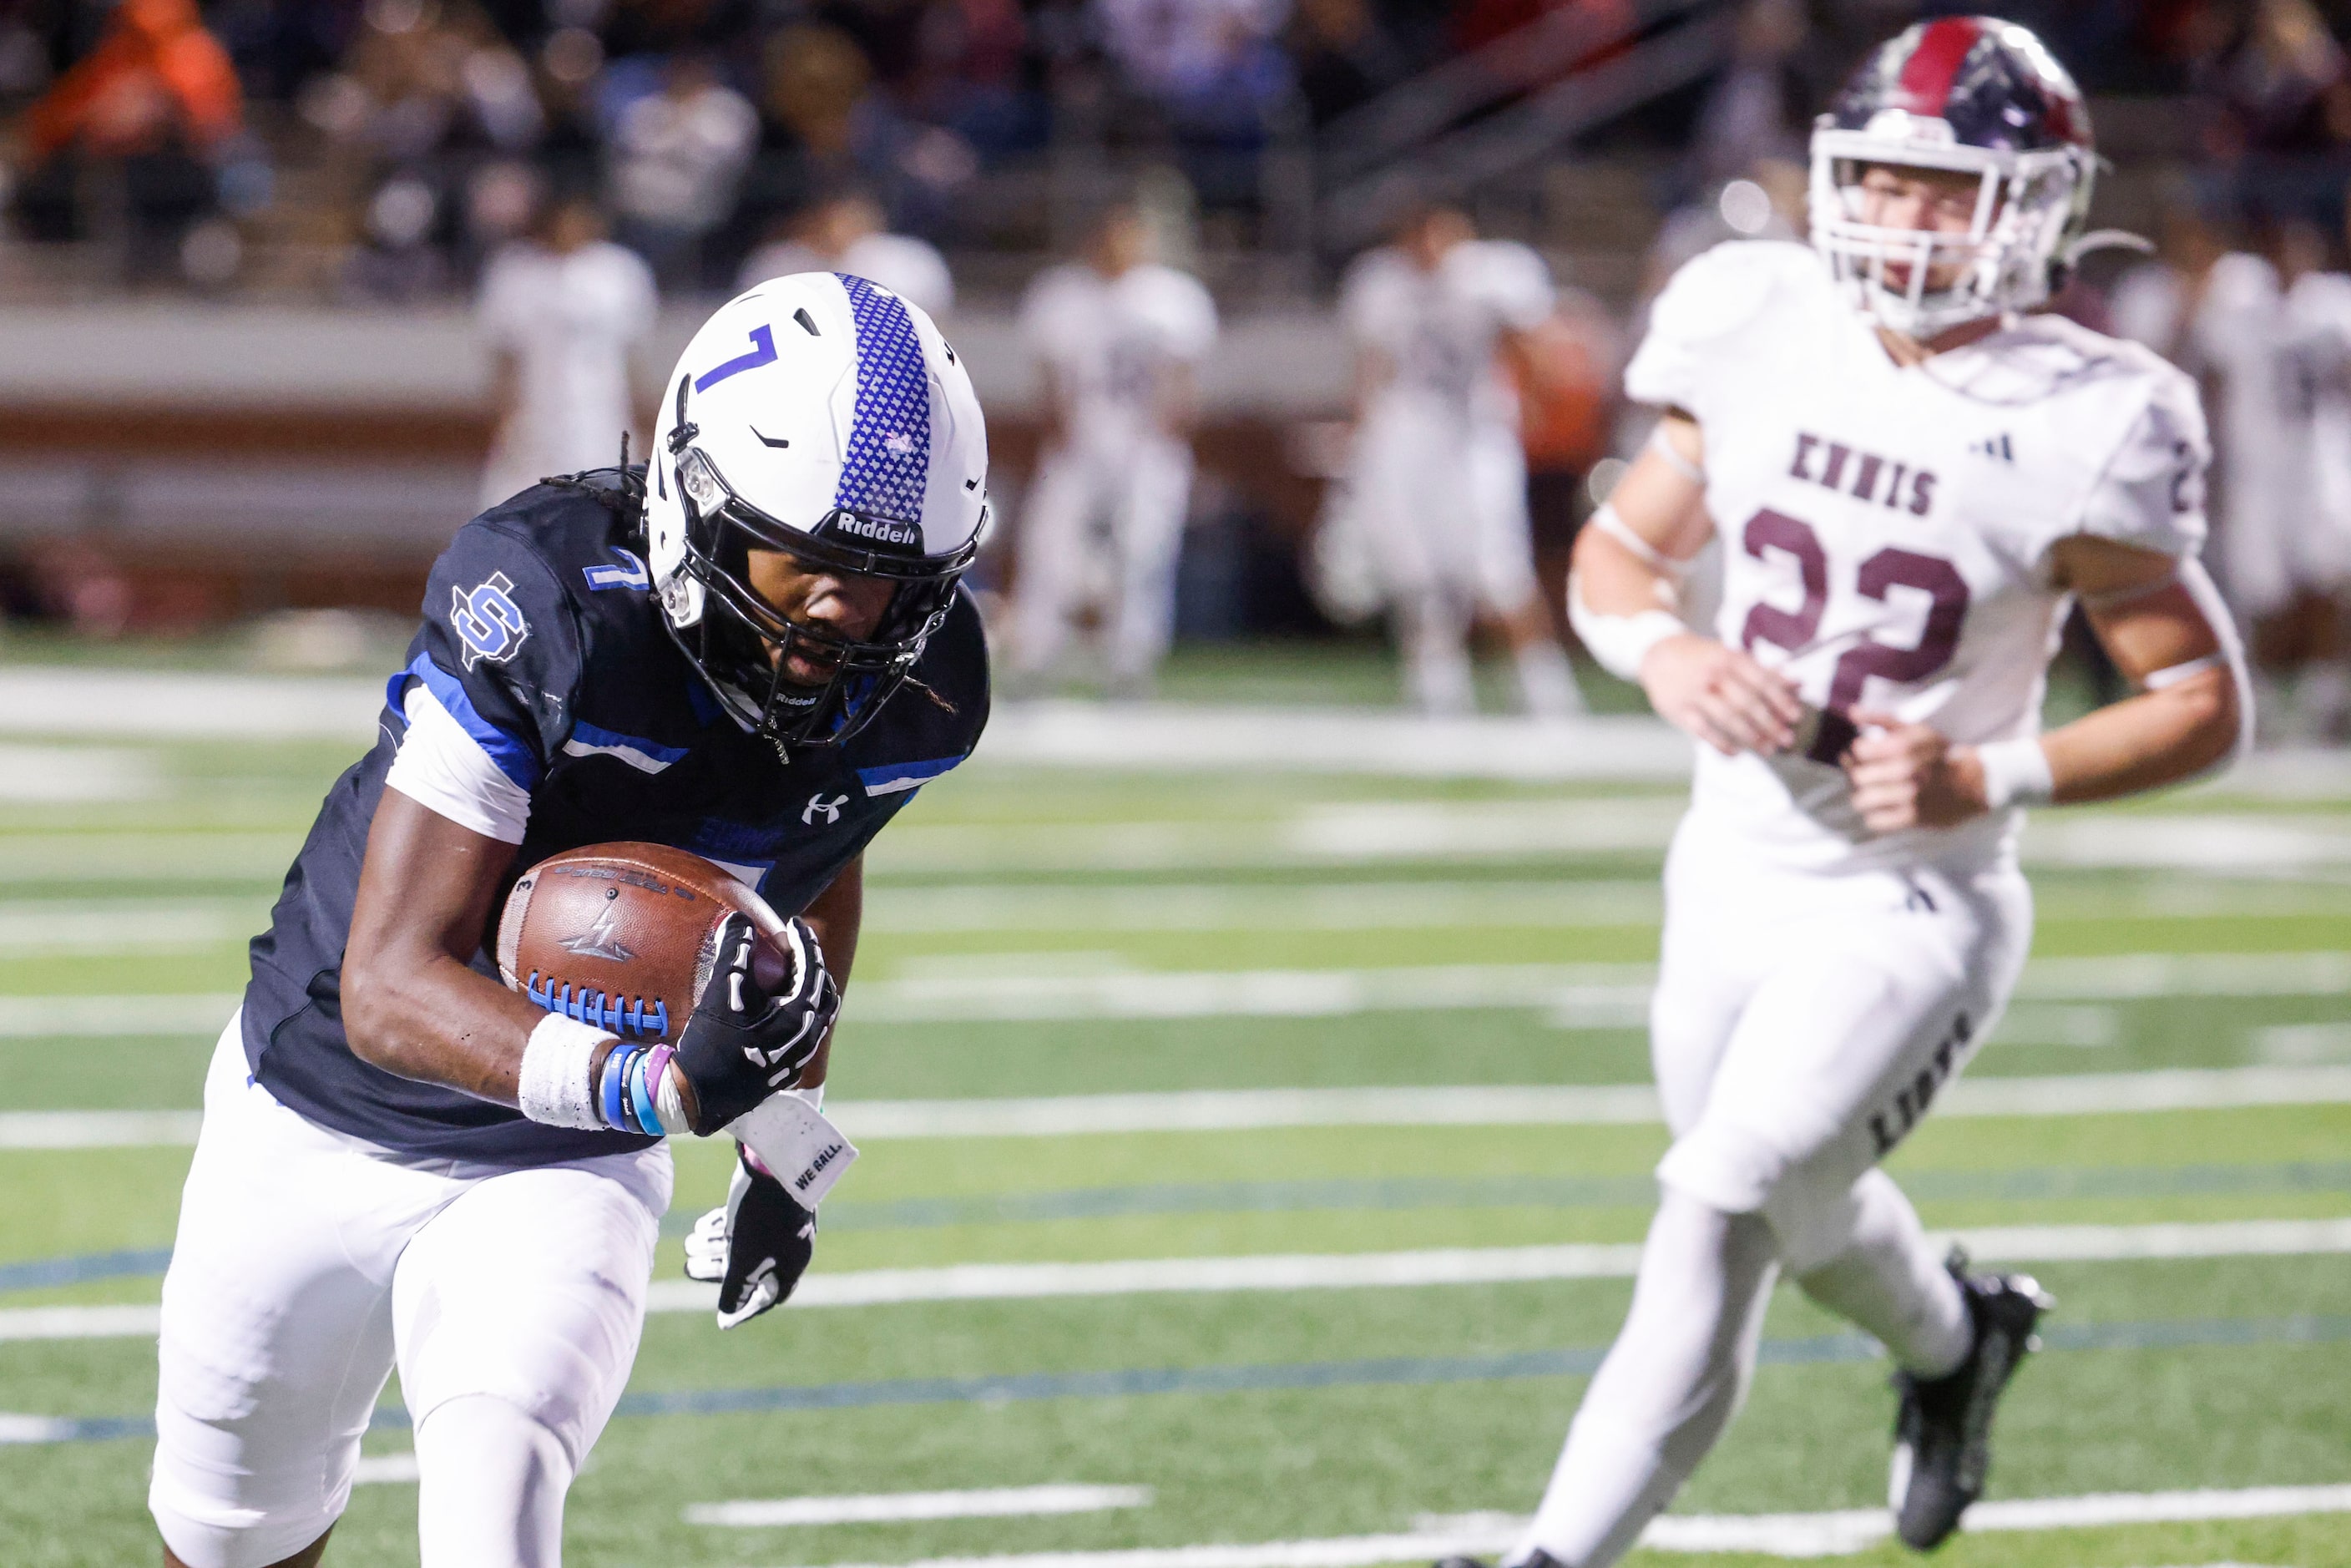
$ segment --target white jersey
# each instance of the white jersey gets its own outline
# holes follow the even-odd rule
[[[653,328],[658,301],[652,272],[633,251],[600,241],[562,256],[531,244],[515,244],[499,252],[485,272],[477,314],[477,326],[487,346],[514,357],[517,402],[498,434],[485,478],[484,505],[496,504],[545,476],[617,462],[622,433],[633,427],[628,355]]]
[[[1725,245],[1687,264],[1656,302],[1647,336],[1625,373],[1631,398],[1688,412],[1705,433],[1707,506],[1722,541],[1723,585],[1714,633],[1795,681],[1805,701],[1830,713],[1820,759],[1699,752],[1692,809],[1774,864],[1828,872],[1920,863],[1983,864],[2009,854],[2020,812],[2008,810],[1954,828],[1868,836],[1834,758],[1840,715],[1855,707],[1887,711],[1969,744],[2036,734],[2046,667],[2068,599],[2050,580],[2052,546],[2079,533],[2180,557],[2195,554],[2204,537],[2205,426],[2192,382],[2150,352],[2047,315],[2015,319],[1980,341],[1905,370],[1889,359],[1869,323],[1837,294],[1815,253],[1799,245],[1760,242]]]
[[[1502,331],[1530,329],[1549,318],[1556,302],[1546,266],[1532,250],[1516,243],[1481,240],[1459,243],[1446,253],[1434,271],[1422,271],[1393,247],[1370,251],[1351,267],[1342,287],[1340,310],[1349,336],[1358,348],[1377,353],[1393,367],[1393,376],[1378,398],[1419,416],[1464,423],[1473,418],[1505,423],[1513,415],[1512,402],[1495,372],[1495,351]]]
[[[1156,427],[1155,403],[1162,372],[1170,363],[1198,364],[1217,337],[1217,319],[1212,298],[1196,277],[1165,266],[1145,263],[1112,278],[1085,265],[1065,265],[1048,269],[1032,282],[1020,307],[1019,328],[1038,360],[1050,369],[1071,421],[1071,436],[1083,444],[1112,444],[1150,434]]]
[[[747,258],[738,277],[738,289],[747,290],[770,278],[813,271],[838,272],[866,278],[938,318],[953,307],[955,293],[951,273],[942,254],[932,245],[914,236],[876,232],[860,236],[831,258],[798,241],[785,241],[760,246]]]

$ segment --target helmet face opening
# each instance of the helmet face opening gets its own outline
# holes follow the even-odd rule
[[[689,446],[677,462],[678,485],[686,519],[683,574],[702,588],[702,612],[694,624],[682,628],[666,617],[672,634],[739,725],[784,747],[835,745],[858,733],[910,677],[929,636],[946,618],[957,583],[977,552],[977,541],[940,557],[919,554],[919,530],[904,521],[836,507],[807,529],[789,525],[749,505],[732,490],[705,454]],[[890,598],[872,631],[860,638],[787,615],[754,588],[751,554],[780,552],[805,572],[886,582]]]
[[[2041,305],[2064,279],[2069,246],[2085,226],[2095,168],[2086,110],[2070,78],[2029,30],[1991,17],[1949,17],[1913,27],[1874,52],[1816,126],[1811,141],[1812,241],[1856,306],[1886,328],[1921,340],[1966,323]],[[1871,167],[1939,172],[1972,177],[1977,187],[1970,222],[1963,234],[1868,222],[1874,204],[1863,183]]]

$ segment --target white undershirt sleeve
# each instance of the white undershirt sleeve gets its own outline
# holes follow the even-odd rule
[[[409,727],[386,776],[386,786],[469,830],[513,845],[522,842],[530,810],[530,794],[507,776],[471,735],[442,706],[422,682],[413,685],[403,704]]]

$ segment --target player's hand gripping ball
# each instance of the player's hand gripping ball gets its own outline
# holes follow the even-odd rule
[[[603,1029],[631,1043],[675,1042],[722,961],[720,928],[730,915],[746,917],[768,949],[771,977],[785,969],[786,924],[758,894],[722,868],[691,852],[656,844],[617,842],[583,847],[549,857],[525,872],[509,893],[499,924],[496,954],[503,981],[546,1009]]]
[[[693,1132],[705,1136],[716,1132],[773,1094],[794,1086],[830,1033],[841,1006],[839,987],[826,969],[815,934],[798,917],[788,922],[781,940],[789,968],[775,980],[768,979],[761,959],[766,948],[749,918],[737,913],[719,927],[719,966],[707,979],[701,999],[678,1040],[675,1062],[691,1089],[687,1109]]]
[[[504,982],[541,1005],[636,1043],[674,1042],[692,1130],[706,1136],[780,1088],[793,1086],[827,1036],[839,1007],[839,988],[825,969],[819,943],[804,921],[779,917],[755,892],[714,863],[684,851],[643,842],[594,845],[549,857],[524,873],[508,896],[499,925],[497,956]]]

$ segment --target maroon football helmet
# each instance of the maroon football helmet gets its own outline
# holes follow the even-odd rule
[[[2061,284],[2087,216],[2096,161],[2086,107],[2072,78],[2031,30],[1997,17],[1946,17],[1913,26],[1873,52],[1816,125],[1811,140],[1811,238],[1860,308],[1891,329],[1923,340],[1957,324],[2040,304]],[[1945,234],[1881,226],[1863,222],[1862,175],[1872,164],[1952,171],[1977,175],[1980,188],[1970,232]],[[1943,288],[1928,287],[1937,272],[1957,276]]]

